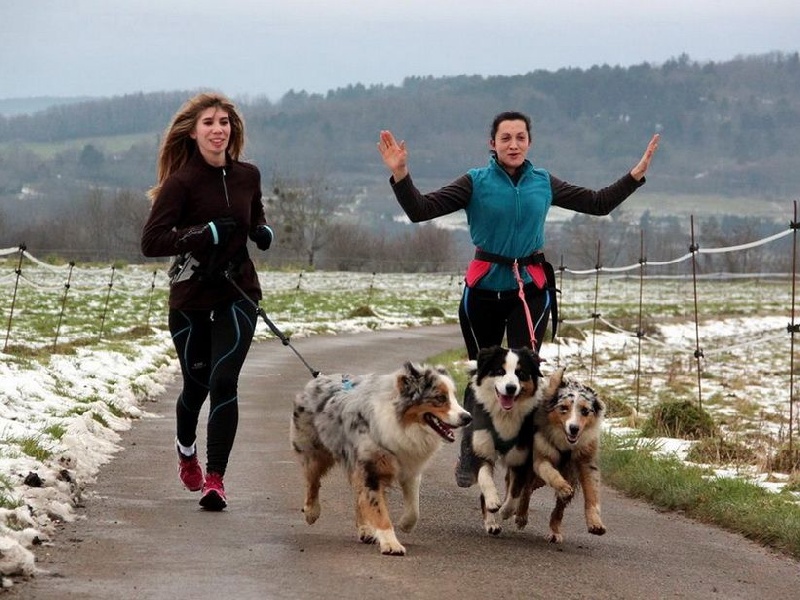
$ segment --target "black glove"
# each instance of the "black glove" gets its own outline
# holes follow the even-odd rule
[[[236,221],[231,217],[227,216],[216,219],[208,223],[212,236],[212,244],[219,247],[225,246],[237,225]]]
[[[259,250],[265,251],[269,249],[273,240],[274,234],[270,227],[266,225],[260,225],[251,236],[251,238],[256,244]]]

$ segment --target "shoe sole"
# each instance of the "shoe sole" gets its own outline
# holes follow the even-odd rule
[[[457,472],[455,476],[457,486],[463,488],[468,488],[475,484],[474,476],[470,473]]]
[[[474,472],[471,468],[471,464],[464,464],[470,461],[463,461],[458,460],[455,469],[455,478],[457,486],[463,488],[468,488],[476,483]]]
[[[227,507],[227,501],[215,491],[211,490],[200,499],[199,503],[202,508],[209,511],[220,511]]]

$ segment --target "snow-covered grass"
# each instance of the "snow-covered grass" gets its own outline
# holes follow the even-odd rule
[[[0,378],[0,574],[6,577],[29,574],[36,568],[32,548],[48,539],[59,520],[72,520],[84,489],[119,448],[119,435],[146,412],[146,400],[159,395],[178,372],[166,325],[166,279],[162,265],[83,268],[26,263],[18,274],[15,264],[0,262],[0,304],[4,341]],[[563,335],[554,342],[546,340],[542,353],[548,365],[566,364],[571,375],[589,382],[606,396],[627,404],[640,415],[663,399],[688,399],[702,404],[728,432],[766,453],[789,439],[791,337],[786,330],[791,318],[791,284],[785,279],[700,281],[696,304],[691,280],[648,279],[642,291],[637,278],[566,276],[559,282]],[[457,307],[463,286],[461,274],[377,274],[262,271],[263,309],[284,333],[293,337],[457,322]],[[733,465],[719,473],[761,479],[778,490],[786,476],[758,471],[757,465]],[[659,439],[661,450],[684,458],[688,443],[681,440]],[[625,433],[637,421],[636,415],[607,421],[610,429]],[[797,406],[794,410],[794,443],[799,444]],[[273,335],[261,321],[256,338]]]

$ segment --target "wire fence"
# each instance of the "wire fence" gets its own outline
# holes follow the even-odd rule
[[[669,260],[648,261],[644,255],[645,237],[640,238],[641,257],[635,264],[603,266],[602,242],[598,240],[594,267],[577,269],[563,264],[555,264],[560,297],[558,355],[570,348],[570,331],[579,330],[591,348],[588,354],[590,380],[594,379],[609,332],[621,340],[621,353],[610,368],[632,374],[637,412],[644,384],[651,395],[656,386],[655,363],[644,358],[657,351],[667,358],[660,369],[667,374],[676,362],[694,371],[697,405],[704,406],[707,364],[728,362],[731,369],[746,369],[741,360],[751,360],[757,352],[770,352],[769,372],[784,379],[785,410],[781,425],[791,453],[798,424],[794,387],[794,341],[800,327],[796,322],[797,203],[789,227],[764,238],[733,246],[704,248],[695,237],[693,217],[687,237],[687,253]],[[5,325],[3,352],[12,355],[36,349],[57,352],[65,343],[86,345],[121,335],[146,335],[154,330],[167,331],[164,306],[168,292],[167,264],[79,266],[72,262],[56,266],[41,260],[22,246],[0,249],[0,309]],[[462,273],[424,273],[260,272],[264,297],[262,303],[285,332],[296,335],[457,320],[457,302],[463,290]],[[701,255],[743,252],[772,244],[792,235],[792,270],[786,273],[724,273],[698,274],[697,261]],[[692,324],[692,336],[685,331],[680,339],[664,339],[659,330],[667,323]],[[659,275],[659,268],[683,263],[688,266],[683,274]],[[725,318],[724,335],[709,333],[708,322]],[[758,315],[758,330],[748,325]]]

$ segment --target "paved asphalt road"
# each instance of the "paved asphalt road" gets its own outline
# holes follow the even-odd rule
[[[406,557],[386,557],[356,540],[351,495],[338,469],[323,482],[321,519],[308,527],[300,511],[303,495],[301,475],[287,440],[291,400],[311,375],[289,348],[272,339],[253,346],[240,383],[241,416],[238,436],[226,480],[231,506],[223,513],[204,513],[197,505],[198,495],[182,490],[176,475],[172,410],[177,391],[176,384],[146,409],[160,417],[144,419],[123,435],[124,450],[105,466],[87,498],[82,519],[63,528],[51,547],[37,549],[39,567],[46,571],[30,581],[17,584],[5,593],[6,598],[143,600],[180,599],[325,599],[371,597],[383,600],[418,598],[441,600],[491,598],[648,599],[655,598],[784,599],[800,597],[800,563],[773,554],[740,537],[672,514],[665,514],[603,488],[603,516],[609,533],[599,538],[584,531],[580,498],[565,514],[565,542],[560,547],[544,541],[552,495],[542,489],[533,496],[531,521],[524,532],[507,526],[498,538],[483,533],[476,489],[458,489],[452,475],[457,447],[448,445],[435,456],[421,485],[421,519],[414,532],[397,534],[409,553]],[[462,344],[457,327],[446,326],[343,336],[304,338],[291,342],[312,366],[326,373],[392,372],[406,359],[418,360]],[[393,494],[390,503],[397,508],[400,494]]]

